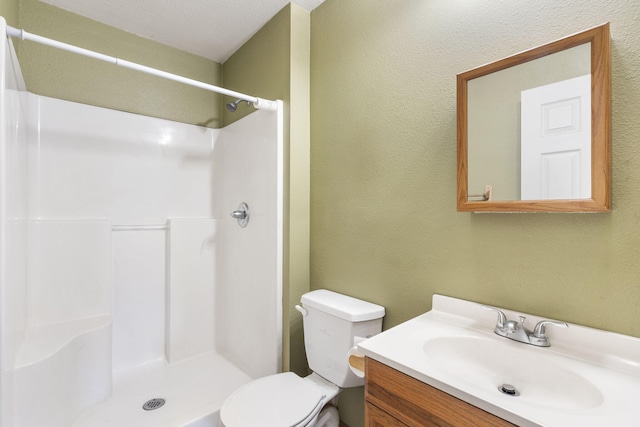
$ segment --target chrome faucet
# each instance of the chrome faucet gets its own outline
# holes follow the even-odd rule
[[[498,317],[494,332],[498,335],[517,341],[541,347],[550,347],[549,339],[546,334],[546,325],[553,325],[559,327],[567,328],[568,324],[564,322],[551,320],[543,320],[537,323],[532,332],[524,326],[525,316],[519,316],[519,322],[514,320],[508,320],[505,314],[498,308],[486,305],[481,305],[482,308],[497,312]]]

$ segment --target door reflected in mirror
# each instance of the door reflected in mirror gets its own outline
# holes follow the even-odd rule
[[[580,76],[522,91],[521,100],[520,178],[521,182],[520,200],[588,199],[591,195],[591,132],[590,107],[591,83],[590,74]]]
[[[587,187],[586,196],[582,193],[568,197],[553,197],[559,194],[566,194],[567,187],[553,178],[548,184],[552,186],[544,189],[533,182],[542,180],[542,168],[538,165],[544,157],[551,165],[549,174],[561,172],[557,163],[576,162],[559,153],[566,153],[564,138],[579,133],[590,147],[590,43],[576,47],[468,81],[468,130],[469,188],[472,194],[478,193],[487,185],[492,185],[492,200],[530,200],[556,198],[590,198],[590,179],[584,183]],[[586,75],[586,94],[588,99],[579,101],[579,109],[575,110],[576,95],[570,90],[565,98],[564,94],[568,91],[554,86]],[[586,173],[590,178],[590,150],[586,153],[582,152],[582,162],[578,162],[577,168],[586,164]],[[582,113],[586,109],[586,121],[574,116],[575,112]],[[541,145],[546,145],[548,153],[556,152],[559,159],[547,154]],[[544,130],[545,124],[553,127],[549,132]],[[578,96],[586,95],[582,89]],[[552,108],[554,102],[558,108]]]
[[[610,169],[609,165],[610,101],[609,30],[607,24],[513,56],[458,75],[458,211],[608,211],[610,207]],[[490,195],[484,190],[491,187]]]

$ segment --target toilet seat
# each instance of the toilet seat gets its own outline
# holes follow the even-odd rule
[[[223,404],[220,415],[223,425],[230,427],[252,427],[259,426],[264,427],[303,426],[310,422],[320,411],[324,404],[325,394],[316,386],[293,373],[288,372],[261,378],[250,383],[234,392]]]

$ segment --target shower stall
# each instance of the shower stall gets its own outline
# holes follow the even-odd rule
[[[38,96],[27,92],[10,39],[0,42],[0,320],[0,427],[180,427],[216,427],[221,404],[232,391],[253,379],[281,371],[282,347],[282,278],[283,132],[282,103],[277,101],[278,108],[259,110],[222,129],[211,129]],[[248,217],[238,224],[240,204],[248,205]],[[5,22],[0,18],[0,34],[6,34]]]

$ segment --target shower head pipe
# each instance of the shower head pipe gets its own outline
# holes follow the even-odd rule
[[[241,99],[237,99],[236,101],[232,102],[226,104],[226,108],[231,112],[235,112],[236,111],[238,106],[241,102],[245,102],[249,105],[251,105],[251,102]]]
[[[209,84],[153,68],[82,48],[27,32],[22,29],[17,29],[7,25],[6,32],[8,36],[38,43],[96,59],[123,67],[135,70],[178,82],[203,89],[243,100],[253,104],[256,109],[276,110],[278,102],[255,97]]]

